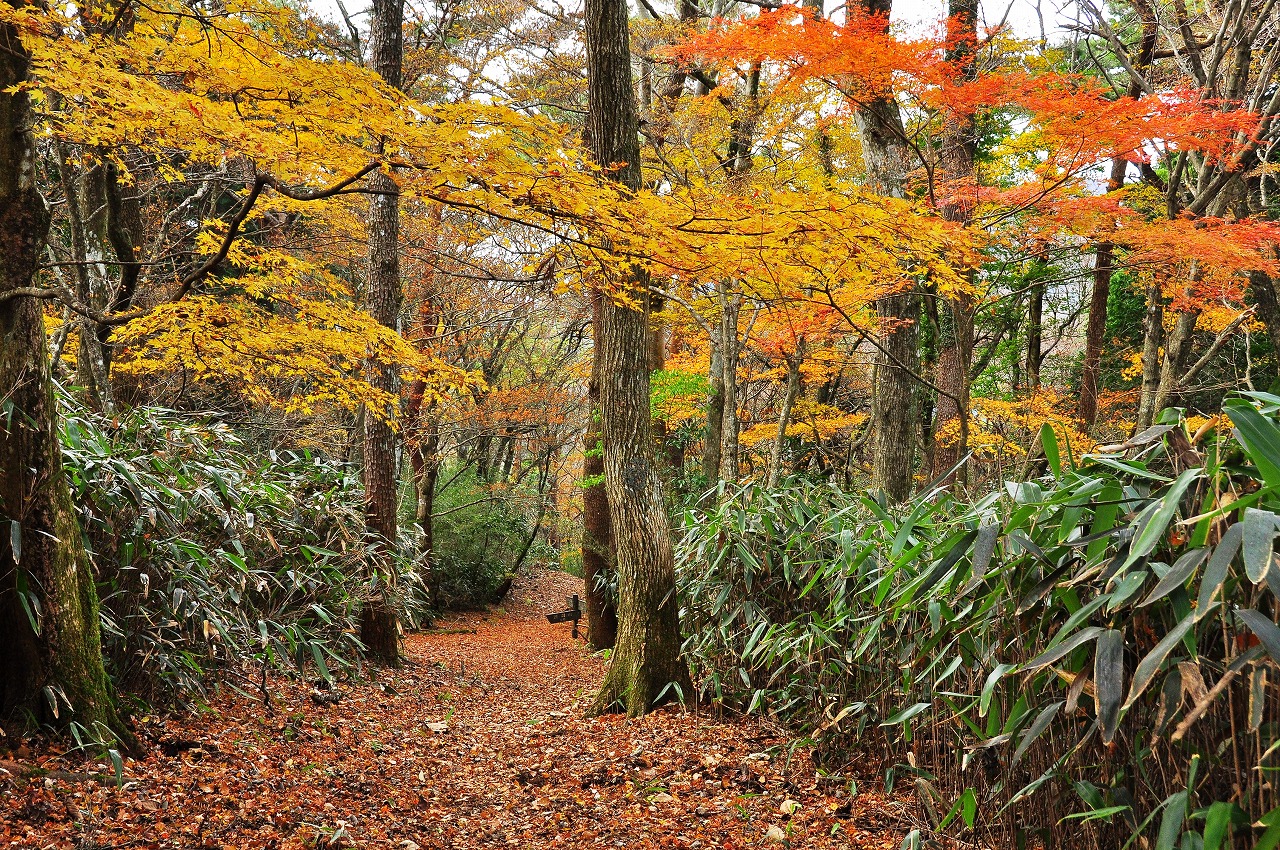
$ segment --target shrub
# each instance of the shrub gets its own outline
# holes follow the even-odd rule
[[[102,604],[104,650],[124,689],[147,700],[185,701],[203,692],[214,678],[242,679],[245,662],[298,670],[311,664],[326,678],[333,667],[352,664],[360,658],[354,616],[363,594],[361,565],[368,553],[358,477],[346,463],[303,452],[252,454],[227,426],[155,409],[137,408],[110,422],[73,407],[63,417],[64,458],[98,575]],[[404,583],[413,588],[416,579],[410,572]]]
[[[1030,482],[1007,482],[1001,490],[967,505],[932,491],[897,509],[823,485],[794,481],[775,494],[753,486],[729,493],[707,515],[690,514],[679,553],[686,645],[705,697],[727,706],[772,715],[812,735],[831,767],[870,751],[884,752],[887,780],[908,776],[920,797],[924,830],[966,832],[1006,845],[1118,847],[1140,839],[1158,848],[1274,847],[1280,840],[1280,794],[1268,777],[1275,771],[1280,710],[1274,672],[1280,653],[1280,574],[1272,554],[1280,499],[1280,397],[1252,394],[1228,404],[1223,418],[1192,435],[1177,421],[1158,425],[1111,451],[1077,459],[1046,430],[1041,435],[1048,475]]]
[[[517,560],[525,548],[530,528],[511,495],[480,484],[473,479],[458,479],[435,496],[433,538],[435,557],[432,574],[433,588],[440,606],[446,608],[470,608],[494,603],[515,569]]]

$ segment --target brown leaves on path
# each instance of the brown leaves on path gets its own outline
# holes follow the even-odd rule
[[[805,750],[789,751],[787,740],[756,721],[727,722],[670,708],[639,720],[582,717],[607,662],[570,638],[568,624],[550,626],[543,617],[581,584],[563,573],[544,573],[516,584],[503,611],[456,616],[406,640],[409,664],[400,671],[379,671],[374,683],[340,684],[336,703],[302,682],[273,682],[274,713],[265,713],[261,702],[228,692],[190,716],[143,719],[139,732],[149,746],[145,759],[124,761],[125,787],[113,788],[93,779],[112,769],[20,746],[0,768],[0,847],[311,848],[319,847],[452,848],[624,847],[629,848],[897,848],[907,828],[903,805],[866,792],[851,800],[843,784],[817,778]]]

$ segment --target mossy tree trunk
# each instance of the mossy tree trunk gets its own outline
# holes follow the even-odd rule
[[[11,24],[0,23],[0,408],[0,647],[0,717],[26,710],[42,721],[78,724],[93,734],[130,740],[115,707],[103,663],[99,625],[99,606],[92,569],[80,535],[57,436],[57,413],[46,346],[42,302],[18,293],[31,287],[49,225],[49,212],[35,185],[35,157],[27,96],[11,89],[26,81],[30,57]]]
[[[583,438],[583,529],[581,547],[584,582],[584,593],[588,643],[597,650],[614,648],[618,626],[615,602],[607,588],[607,577],[613,568],[614,552],[609,503],[605,487],[600,404],[600,357],[593,356],[592,373],[588,389],[589,423]],[[602,294],[598,290],[591,292],[593,336],[597,341],[601,338],[601,308]]]
[[[689,692],[689,676],[680,654],[680,637],[673,551],[659,478],[655,470],[650,411],[651,302],[647,279],[638,273],[631,281],[640,309],[601,297],[595,351],[598,367],[605,487],[609,503],[618,577],[618,635],[608,672],[590,712],[595,714],[621,710],[632,716],[642,715],[657,703]],[[587,134],[595,160],[604,165],[622,164],[611,174],[632,191],[640,187],[640,165],[636,103],[632,83],[626,0],[587,0],[585,10],[588,77]]]

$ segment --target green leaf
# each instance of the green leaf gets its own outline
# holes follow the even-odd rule
[[[879,724],[882,727],[891,726],[903,723],[917,716],[931,707],[931,703],[917,703],[895,713]]]
[[[1246,573],[1254,584],[1262,583],[1271,561],[1274,538],[1276,534],[1276,517],[1273,513],[1252,508],[1247,508],[1241,524],[1243,528],[1243,554]]]
[[[1261,822],[1266,825],[1265,831],[1254,846],[1252,850],[1274,850],[1280,843],[1280,807],[1263,816]]]
[[[1144,607],[1167,596],[1174,588],[1182,586],[1210,553],[1207,548],[1198,548],[1187,552],[1180,556],[1160,580],[1152,591],[1137,607]]]
[[[999,536],[1000,528],[999,523],[990,523],[979,528],[972,555],[972,571],[975,579],[984,574],[991,560]]]
[[[1125,566],[1130,566],[1142,557],[1151,553],[1163,538],[1178,508],[1180,501],[1188,486],[1203,475],[1200,467],[1183,471],[1153,505],[1144,510],[1135,523],[1135,534]]]
[[[16,520],[10,520],[10,543],[13,562],[16,565],[20,564],[22,555],[22,528],[20,523]]]
[[[1208,809],[1203,836],[1204,843],[1203,850],[1221,850],[1229,828],[1236,805],[1221,801],[1215,801]]]
[[[1241,609],[1235,612],[1240,620],[1245,623],[1256,636],[1274,660],[1280,661],[1280,630],[1271,619],[1255,609]]]
[[[1139,664],[1135,672],[1133,682],[1124,708],[1130,708],[1147,688],[1174,647],[1195,623],[1195,612],[1192,612],[1173,628]]]
[[[1105,820],[1109,821],[1115,815],[1127,811],[1130,807],[1126,805],[1117,805],[1084,812],[1070,814],[1064,817],[1062,821],[1073,820],[1080,820],[1086,822],[1097,820]]]
[[[1216,547],[1210,559],[1201,582],[1196,612],[1198,618],[1203,618],[1211,608],[1214,595],[1224,583],[1232,560],[1241,547],[1244,526],[1238,522],[1229,527]]]
[[[1023,665],[1021,669],[1024,672],[1033,672],[1057,661],[1065,656],[1078,647],[1102,634],[1105,630],[1095,625],[1082,630],[1066,640],[1060,643]]]
[[[1165,802],[1156,844],[1156,850],[1176,850],[1178,840],[1182,833],[1182,829],[1186,814],[1188,794],[1185,790],[1171,795]]]
[[[1235,428],[1235,436],[1245,449],[1263,479],[1270,488],[1280,487],[1280,427],[1264,417],[1250,404],[1242,399],[1231,399],[1224,404],[1223,409],[1231,419]]]
[[[1061,478],[1062,472],[1060,454],[1056,435],[1049,422],[1044,422],[1040,430],[1040,439],[1047,460],[1055,478]]]
[[[987,715],[991,700],[996,686],[1002,677],[1015,669],[1015,665],[1009,664],[1000,664],[989,674],[983,688],[980,698],[979,716],[983,718]]]
[[[1120,710],[1124,686],[1124,649],[1123,632],[1110,628],[1098,637],[1094,663],[1094,679],[1097,692],[1097,719],[1104,743],[1109,743],[1113,740],[1118,727]]]
[[[1010,767],[1017,764],[1030,746],[1047,728],[1057,714],[1060,708],[1065,704],[1065,700],[1055,702],[1042,710],[1022,737],[1010,763]]]

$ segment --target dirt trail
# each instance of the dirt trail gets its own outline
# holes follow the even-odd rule
[[[864,792],[851,802],[842,784],[818,779],[804,751],[789,755],[787,741],[756,722],[724,722],[667,709],[635,722],[618,717],[587,720],[582,715],[607,663],[571,639],[569,625],[549,625],[543,616],[581,585],[563,573],[544,573],[517,582],[503,611],[453,617],[407,639],[409,662],[403,670],[379,673],[376,683],[339,686],[340,701],[322,705],[303,683],[277,683],[273,689],[274,713],[242,695],[225,695],[200,714],[140,723],[151,750],[145,759],[125,763],[125,789],[61,775],[27,776],[0,772],[0,847],[263,847],[520,848],[563,847],[593,848],[897,847],[905,831],[898,804]],[[84,774],[87,767],[54,755],[17,751],[19,764]]]

